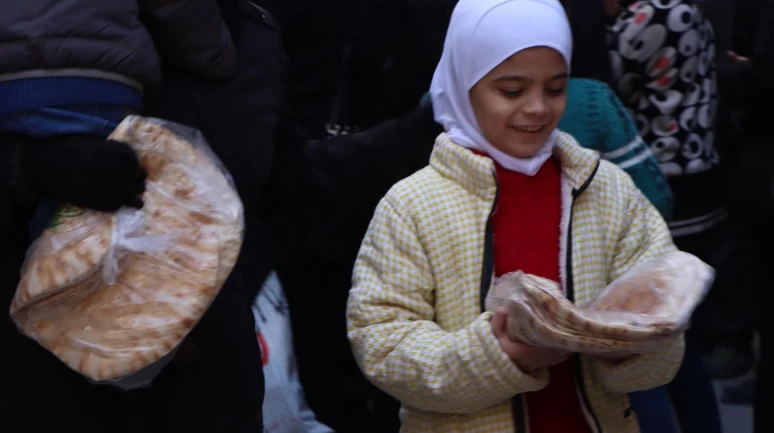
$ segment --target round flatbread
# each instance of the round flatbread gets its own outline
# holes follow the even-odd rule
[[[140,156],[143,165],[149,173],[148,183],[153,185],[169,197],[183,199],[185,203],[196,202],[199,206],[191,217],[217,228],[219,234],[221,247],[221,270],[228,270],[219,274],[219,282],[223,283],[238,259],[243,239],[243,208],[240,198],[214,156],[209,149],[199,149],[195,152],[191,152],[192,145],[170,130],[162,126],[158,120],[138,118],[128,127],[119,126],[113,134],[117,140],[131,143]],[[165,173],[164,182],[159,182],[151,173]],[[199,131],[187,130],[188,134],[195,135],[197,141],[203,140]]]
[[[36,242],[25,266],[25,270],[13,300],[11,310],[14,311],[22,306],[52,295],[63,288],[81,281],[95,273],[99,269],[111,243],[113,217],[108,214],[80,209],[73,206],[65,206],[57,214],[47,229]]]
[[[714,277],[713,269],[694,256],[685,252],[675,251],[649,261],[627,273],[612,283],[589,305],[590,309],[601,311],[634,313],[645,316],[678,319],[686,319],[685,315],[690,314],[706,294]],[[675,317],[682,313],[682,317]]]
[[[172,236],[175,241],[164,251],[140,252],[127,251],[119,255],[119,272],[114,285],[107,284],[99,271],[101,263],[93,268],[88,276],[30,301],[16,303],[11,315],[19,327],[73,369],[96,381],[115,380],[132,374],[162,359],[178,346],[203,316],[233,268],[241,248],[243,229],[243,213],[241,201],[215,158],[205,150],[184,139],[162,126],[158,120],[130,116],[109,137],[130,144],[135,150],[148,176],[144,207],[145,235]],[[62,262],[77,260],[77,255],[61,251],[56,255]],[[112,233],[111,225],[94,226],[94,233]],[[87,221],[75,221],[73,227],[89,225]],[[36,268],[27,268],[25,273],[36,272]]]
[[[180,343],[202,316],[217,293],[218,257],[219,244],[216,232],[205,226],[198,230],[191,230],[171,249],[163,253],[129,254],[121,263],[123,271],[114,285],[107,285],[98,275],[68,288],[67,293],[54,303],[26,311],[20,323],[25,331],[72,368],[94,380],[105,380],[119,378],[137,371],[161,359]]]

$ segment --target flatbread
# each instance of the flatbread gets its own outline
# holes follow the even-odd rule
[[[214,225],[218,230],[221,246],[221,270],[228,270],[219,274],[219,283],[223,284],[238,259],[243,239],[243,209],[240,198],[221,168],[212,162],[216,159],[210,152],[200,149],[196,152],[191,152],[191,144],[160,124],[158,120],[138,118],[128,127],[119,126],[112,135],[117,140],[131,143],[140,156],[142,165],[147,168],[149,175],[148,183],[152,183],[169,197],[183,198],[188,202],[195,202],[201,207],[192,214],[192,218],[202,223]],[[157,182],[151,173],[169,173],[164,182]],[[162,155],[172,155],[171,160],[165,160]]]
[[[114,286],[103,281],[99,265],[88,277],[29,302],[16,302],[11,314],[19,327],[73,369],[96,381],[116,380],[141,370],[165,357],[179,345],[205,313],[233,268],[241,248],[243,228],[243,210],[238,196],[227,177],[211,155],[162,126],[158,120],[130,116],[109,137],[130,144],[137,152],[142,166],[148,173],[144,212],[147,235],[173,235],[177,241],[170,248],[160,252],[128,252],[120,256],[118,277]],[[95,226],[94,233],[110,233],[113,228],[109,225]],[[57,253],[61,261],[78,260],[77,255]],[[32,267],[24,273],[35,272]]]
[[[199,238],[192,238],[193,233],[189,231],[184,238],[167,252],[161,253],[128,255],[121,265],[128,270],[121,273],[115,285],[109,286],[103,282],[100,275],[70,287],[67,296],[44,308],[33,308],[24,315],[24,327],[26,331],[69,366],[94,380],[103,380],[123,377],[159,360],[178,345],[203,315],[217,292],[218,242],[217,234],[212,230],[197,230]]]
[[[48,228],[36,242],[33,253],[29,256],[25,265],[25,272],[22,277],[13,301],[12,310],[51,295],[59,290],[83,280],[93,274],[99,269],[111,243],[113,219],[111,215],[97,212],[83,210],[73,206],[67,206],[60,210]]]
[[[706,294],[714,277],[714,270],[696,257],[685,252],[675,251],[649,261],[631,271],[612,283],[590,304],[589,308],[600,311],[636,313],[654,317],[673,318],[680,312],[691,312]]]
[[[509,311],[509,334],[514,339],[542,346],[587,353],[642,353],[662,347],[663,343],[686,329],[690,315],[707,292],[715,271],[695,257],[683,252],[671,252],[635,268],[611,284],[586,308],[579,308],[565,298],[556,282],[520,272],[509,274],[499,278],[486,301],[487,310],[503,306]]]
[[[660,350],[671,342],[671,336],[658,336],[650,339],[636,341],[615,339],[581,333],[573,333],[560,327],[555,327],[552,323],[534,315],[522,304],[513,304],[509,310],[508,328],[508,334],[511,339],[538,347],[544,347],[578,353],[628,355],[646,353]]]
[[[500,277],[490,298],[499,304],[513,309],[513,303],[519,303],[529,305],[535,319],[554,324],[557,328],[581,335],[590,335],[608,338],[627,340],[641,340],[650,338],[664,332],[653,327],[649,317],[644,318],[624,316],[617,314],[607,314],[578,308],[563,295],[558,284],[553,281],[532,275],[517,272]],[[630,322],[635,319],[641,319],[635,323]]]
[[[620,314],[620,312],[609,312],[593,310],[589,308],[578,308],[563,296],[557,296],[544,290],[545,285],[527,284],[524,288],[524,295],[535,309],[538,316],[563,328],[577,332],[597,336],[628,340],[642,340],[675,332],[676,325],[672,326],[668,317],[657,316],[642,314]],[[534,276],[525,276],[526,281],[532,280]]]

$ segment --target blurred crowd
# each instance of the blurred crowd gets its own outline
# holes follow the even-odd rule
[[[568,40],[558,30],[507,54],[476,77],[481,80],[528,48],[550,46],[570,77],[563,84],[567,101],[555,123],[587,150],[612,164],[600,164],[598,180],[615,164],[642,196],[675,246],[716,268],[714,284],[693,316],[673,377],[628,391],[623,413],[636,413],[636,427],[583,413],[593,432],[722,433],[718,401],[755,406],[755,433],[774,432],[762,402],[771,386],[765,364],[772,346],[765,326],[774,208],[774,138],[766,105],[774,95],[774,0],[482,0],[476,11],[469,0],[440,0],[113,0],[67,0],[28,2],[4,0],[0,27],[0,249],[0,275],[5,309],[10,305],[28,247],[61,202],[108,212],[137,204],[143,181],[125,147],[105,138],[128,112],[157,117],[199,129],[232,177],[245,207],[246,231],[240,260],[219,295],[173,360],[149,387],[128,391],[91,384],[21,333],[6,315],[0,335],[5,351],[0,407],[6,420],[22,418],[26,430],[71,432],[376,433],[456,431],[509,432],[493,409],[466,425],[481,404],[458,405],[446,398],[446,382],[468,383],[470,371],[489,377],[475,362],[479,351],[445,353],[449,377],[433,380],[436,370],[410,351],[423,346],[408,333],[376,330],[375,325],[412,323],[421,316],[404,315],[419,297],[436,307],[424,320],[451,332],[461,328],[448,316],[468,311],[441,295],[380,292],[368,285],[419,277],[422,259],[431,263],[421,279],[439,284],[448,266],[435,264],[434,249],[453,248],[424,235],[422,224],[434,214],[411,213],[408,195],[423,184],[412,175],[443,158],[442,132],[457,141],[476,135],[443,116],[482,118],[459,107],[442,75],[460,80],[460,55],[476,67],[490,54],[454,50],[454,16],[495,20],[487,14],[506,3],[538,4],[553,21],[567,19]],[[270,345],[257,337],[267,309],[281,310],[288,336],[286,367],[300,408],[284,409],[305,419],[279,423],[278,395],[268,391],[284,379],[263,377]],[[489,38],[521,44],[530,21],[514,11],[513,28],[507,11],[498,16]],[[632,228],[624,234],[656,248],[661,226],[625,219]],[[713,379],[747,378],[716,396]],[[529,423],[540,419],[540,399],[529,397]],[[412,261],[387,256],[425,249],[426,258]],[[494,158],[503,189],[509,162]],[[395,184],[408,177],[407,191],[387,194]],[[431,425],[435,411],[456,414]],[[493,155],[486,147],[469,146],[475,155]],[[495,250],[495,274],[506,268]],[[426,176],[439,191],[452,187]],[[482,275],[478,267],[452,276]],[[536,14],[538,26],[554,23]],[[416,228],[419,240],[405,240]],[[645,246],[630,255],[650,254]],[[585,232],[571,242],[587,242]],[[454,266],[474,266],[462,258]],[[385,309],[369,311],[378,300]],[[485,130],[485,141],[498,144]]]

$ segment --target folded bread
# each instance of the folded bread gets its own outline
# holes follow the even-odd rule
[[[542,346],[588,353],[642,353],[655,350],[671,337],[684,331],[687,327],[690,316],[707,291],[714,275],[713,269],[693,256],[683,252],[671,252],[633,269],[604,289],[587,308],[579,308],[567,299],[556,282],[520,272],[509,274],[499,278],[485,303],[490,311],[503,306],[509,311],[509,332],[512,339]]]

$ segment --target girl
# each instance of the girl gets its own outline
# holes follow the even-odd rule
[[[510,341],[506,334],[506,314],[482,312],[482,303],[495,277],[518,270],[559,281],[569,299],[584,307],[608,284],[639,263],[675,249],[664,221],[624,172],[578,145],[572,137],[555,129],[566,107],[566,88],[571,57],[571,34],[565,13],[557,0],[461,0],[455,8],[440,61],[431,88],[435,117],[447,131],[439,136],[428,167],[397,184],[379,204],[356,263],[348,307],[348,328],[355,355],[366,377],[402,402],[403,433],[428,432],[639,433],[636,417],[629,408],[626,393],[662,385],[672,378],[682,358],[683,340],[678,337],[666,351],[619,360],[580,356]]]

